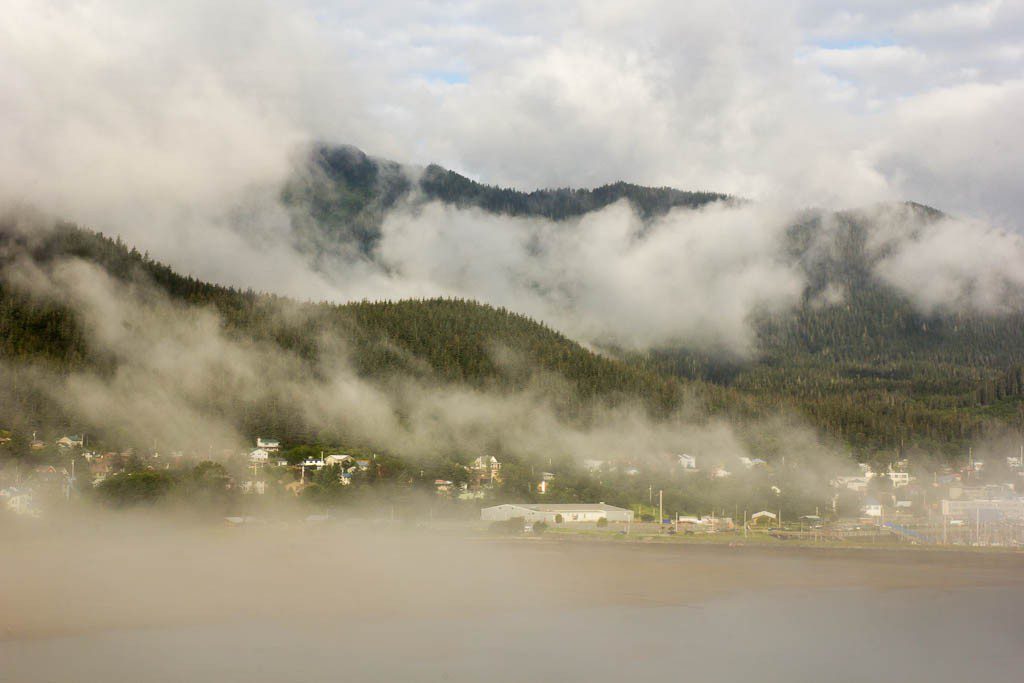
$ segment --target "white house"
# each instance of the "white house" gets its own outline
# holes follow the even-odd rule
[[[865,502],[862,509],[863,514],[868,517],[878,518],[882,517],[883,511],[883,507],[880,502],[872,498],[868,498]]]
[[[268,451],[275,452],[280,449],[280,442],[275,439],[265,439],[261,437],[257,437],[256,442],[257,449],[263,449]]]
[[[493,456],[478,456],[470,466],[470,470],[480,478],[489,478],[492,482],[500,476],[501,463]]]
[[[312,456],[307,458],[300,463],[301,468],[306,469],[313,469],[317,470],[321,469],[325,466],[325,462],[322,457],[318,458]]]
[[[845,488],[852,491],[858,492],[862,492],[867,489],[868,481],[868,477],[864,476],[855,476],[841,475],[836,477],[832,481],[832,486],[836,488]]]
[[[486,521],[505,521],[515,518],[523,518],[526,523],[541,521],[549,524],[566,523],[595,523],[602,518],[610,522],[629,522],[633,520],[634,511],[602,503],[595,504],[504,504],[481,509],[481,520]]]
[[[79,448],[84,446],[84,438],[80,435],[73,435],[67,436],[67,435],[57,440],[56,444],[62,448]]]
[[[332,454],[327,456],[324,460],[325,466],[338,466],[346,470],[356,466],[356,461],[351,455],[345,454]]]
[[[910,475],[906,472],[899,472],[891,471],[886,474],[890,479],[894,488],[897,488],[909,485],[910,481]]]
[[[266,463],[269,458],[269,453],[266,449],[260,448],[252,450],[249,454],[249,461],[255,463]]]
[[[14,487],[11,487],[6,489],[0,490],[0,502],[9,510],[18,515],[32,516],[37,517],[40,515],[34,505],[33,497],[30,492],[20,490]]]
[[[692,470],[696,469],[696,459],[694,456],[686,454],[677,455],[678,464],[681,468],[686,469]]]
[[[596,459],[584,459],[582,462],[583,466],[590,472],[596,472],[602,469],[604,465],[604,461]]]

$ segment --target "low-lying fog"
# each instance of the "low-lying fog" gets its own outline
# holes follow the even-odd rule
[[[308,680],[603,681],[678,679],[788,681],[963,680],[982,667],[988,681],[1017,681],[1024,660],[1024,558],[1018,556],[902,551],[835,551],[638,544],[622,541],[595,543],[492,539],[400,530],[372,525],[271,526],[243,529],[175,524],[167,520],[113,516],[58,529],[3,528],[0,574],[0,681],[304,681]]]

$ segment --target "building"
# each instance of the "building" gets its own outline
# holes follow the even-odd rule
[[[249,461],[255,463],[266,463],[269,458],[269,453],[266,449],[258,448],[249,453]]]
[[[677,454],[678,466],[687,470],[693,470],[697,469],[696,460],[694,456],[686,454]]]
[[[324,460],[326,466],[337,466],[345,470],[348,470],[356,467],[356,460],[351,455],[345,454],[332,454],[327,456]]]
[[[883,516],[883,506],[879,501],[873,498],[869,498],[864,501],[862,509],[863,514],[868,517],[879,518]]]
[[[766,510],[762,510],[751,515],[750,520],[750,524],[755,525],[770,525],[778,520],[778,516],[776,514]]]
[[[844,488],[856,492],[863,492],[867,489],[869,478],[866,476],[852,476],[842,475],[835,477],[832,481],[832,486],[836,488]]]
[[[81,448],[84,444],[84,438],[80,435],[72,435],[68,436],[66,435],[57,440],[56,444],[61,448]]]
[[[280,449],[280,442],[275,439],[265,439],[257,436],[256,443],[256,447],[259,449],[263,449],[274,453]]]
[[[1024,521],[1024,498],[1015,498],[1011,499],[1002,499],[942,500],[942,512],[945,517],[969,521],[974,521],[979,518],[994,518],[1019,520]]]
[[[38,517],[39,513],[34,504],[32,493],[28,491],[17,489],[19,488],[11,487],[6,489],[0,490],[0,502],[5,508],[18,515]]]
[[[910,481],[910,474],[906,472],[891,471],[886,474],[890,479],[894,488],[898,488],[909,485]]]
[[[634,515],[633,511],[603,503],[595,504],[504,504],[481,509],[481,520],[486,521],[505,521],[516,518],[522,518],[527,524],[542,521],[549,524],[570,523],[595,523],[601,519],[605,519],[609,522],[631,522]]]
[[[469,468],[468,468],[477,485],[479,485],[485,482],[492,483],[500,482],[500,475],[501,463],[493,456],[480,456],[475,459]]]

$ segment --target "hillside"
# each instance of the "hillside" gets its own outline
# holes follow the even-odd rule
[[[214,310],[228,338],[247,344],[262,344],[299,363],[314,381],[322,366],[337,361],[348,362],[360,377],[376,382],[415,380],[487,389],[498,393],[549,383],[558,388],[559,407],[565,414],[582,418],[594,402],[612,405],[623,400],[641,401],[654,413],[663,413],[680,402],[681,383],[633,365],[595,354],[553,330],[517,314],[470,301],[437,299],[417,301],[303,304],[276,296],[218,286],[180,275],[117,240],[67,224],[26,233],[9,220],[0,224],[0,360],[5,368],[8,389],[0,401],[0,425],[27,421],[42,427],[81,428],[74,417],[32,388],[28,376],[38,368],[62,376],[84,369],[116,376],[123,361],[117,354],[93,348],[78,312],[68,305],[46,300],[26,290],[11,275],[13,266],[27,259],[41,271],[72,258],[95,265],[124,285],[125,290],[150,286],[187,310]],[[311,423],[274,399],[260,405],[238,406],[239,429],[248,434],[273,433],[287,440],[301,440],[325,426]]]
[[[756,324],[759,355],[751,361],[725,360],[678,349],[655,349],[646,359],[668,374],[711,381],[757,399],[762,404],[790,403],[799,407],[811,421],[864,453],[922,451],[935,455],[953,456],[964,453],[970,443],[1008,428],[1024,431],[1024,405],[1007,369],[1024,363],[1024,311],[1019,309],[998,314],[969,311],[922,313],[903,295],[874,276],[874,265],[883,254],[867,247],[872,226],[869,216],[861,212],[843,212],[829,217],[837,227],[826,258],[811,258],[806,242],[820,231],[824,213],[790,229],[790,253],[804,265],[809,285],[796,311],[761,317]],[[844,291],[844,300],[834,304],[822,303],[820,293],[831,285]],[[908,206],[914,219],[927,222],[941,215],[928,207]]]
[[[479,183],[448,169],[432,164],[423,169],[371,157],[354,147],[317,145],[310,150],[306,159],[282,190],[282,200],[291,210],[298,245],[313,256],[342,244],[353,244],[368,254],[377,241],[384,213],[402,202],[413,204],[429,201],[438,201],[463,208],[477,208],[490,213],[522,217],[539,217],[560,221],[598,210],[621,200],[627,200],[642,217],[649,219],[679,207],[695,208],[712,202],[730,200],[727,195],[708,192],[688,192],[666,187],[652,188],[619,182],[592,189],[543,189],[527,192]]]
[[[1024,416],[1018,399],[1011,395],[996,408],[979,399],[985,387],[1024,361],[1024,307],[998,315],[964,309],[922,313],[907,297],[876,276],[874,268],[892,246],[873,244],[875,214],[870,210],[834,212],[810,210],[788,230],[785,258],[803,271],[807,286],[797,310],[755,317],[756,349],[752,358],[740,359],[679,347],[653,349],[645,353],[608,350],[659,373],[713,383],[733,399],[742,396],[762,406],[795,406],[817,425],[867,454],[915,449],[951,456],[964,451],[970,442],[1005,428],[1024,429]],[[417,170],[367,156],[353,147],[318,147],[311,151],[307,172],[296,175],[283,194],[294,210],[297,240],[313,257],[345,246],[371,254],[385,212],[402,202],[438,201],[504,215],[541,216],[558,222],[626,198],[645,221],[677,207],[698,207],[719,200],[737,201],[720,194],[691,192],[618,183],[591,190],[558,189],[523,192],[484,185],[437,166]],[[945,217],[935,209],[911,203],[888,209],[901,211],[915,230]],[[842,302],[829,302],[828,291],[842,291]]]

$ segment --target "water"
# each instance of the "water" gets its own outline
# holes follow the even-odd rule
[[[0,641],[0,681],[14,683],[73,681],[81,683],[162,682],[439,681],[541,682],[546,681],[749,681],[766,682],[957,681],[984,679],[987,683],[1024,681],[1024,588],[1014,587],[934,589],[833,588],[806,590],[760,590],[704,599],[684,605],[573,607],[486,611],[477,615],[457,609],[419,617],[302,620],[287,618],[101,632],[72,636]]]

